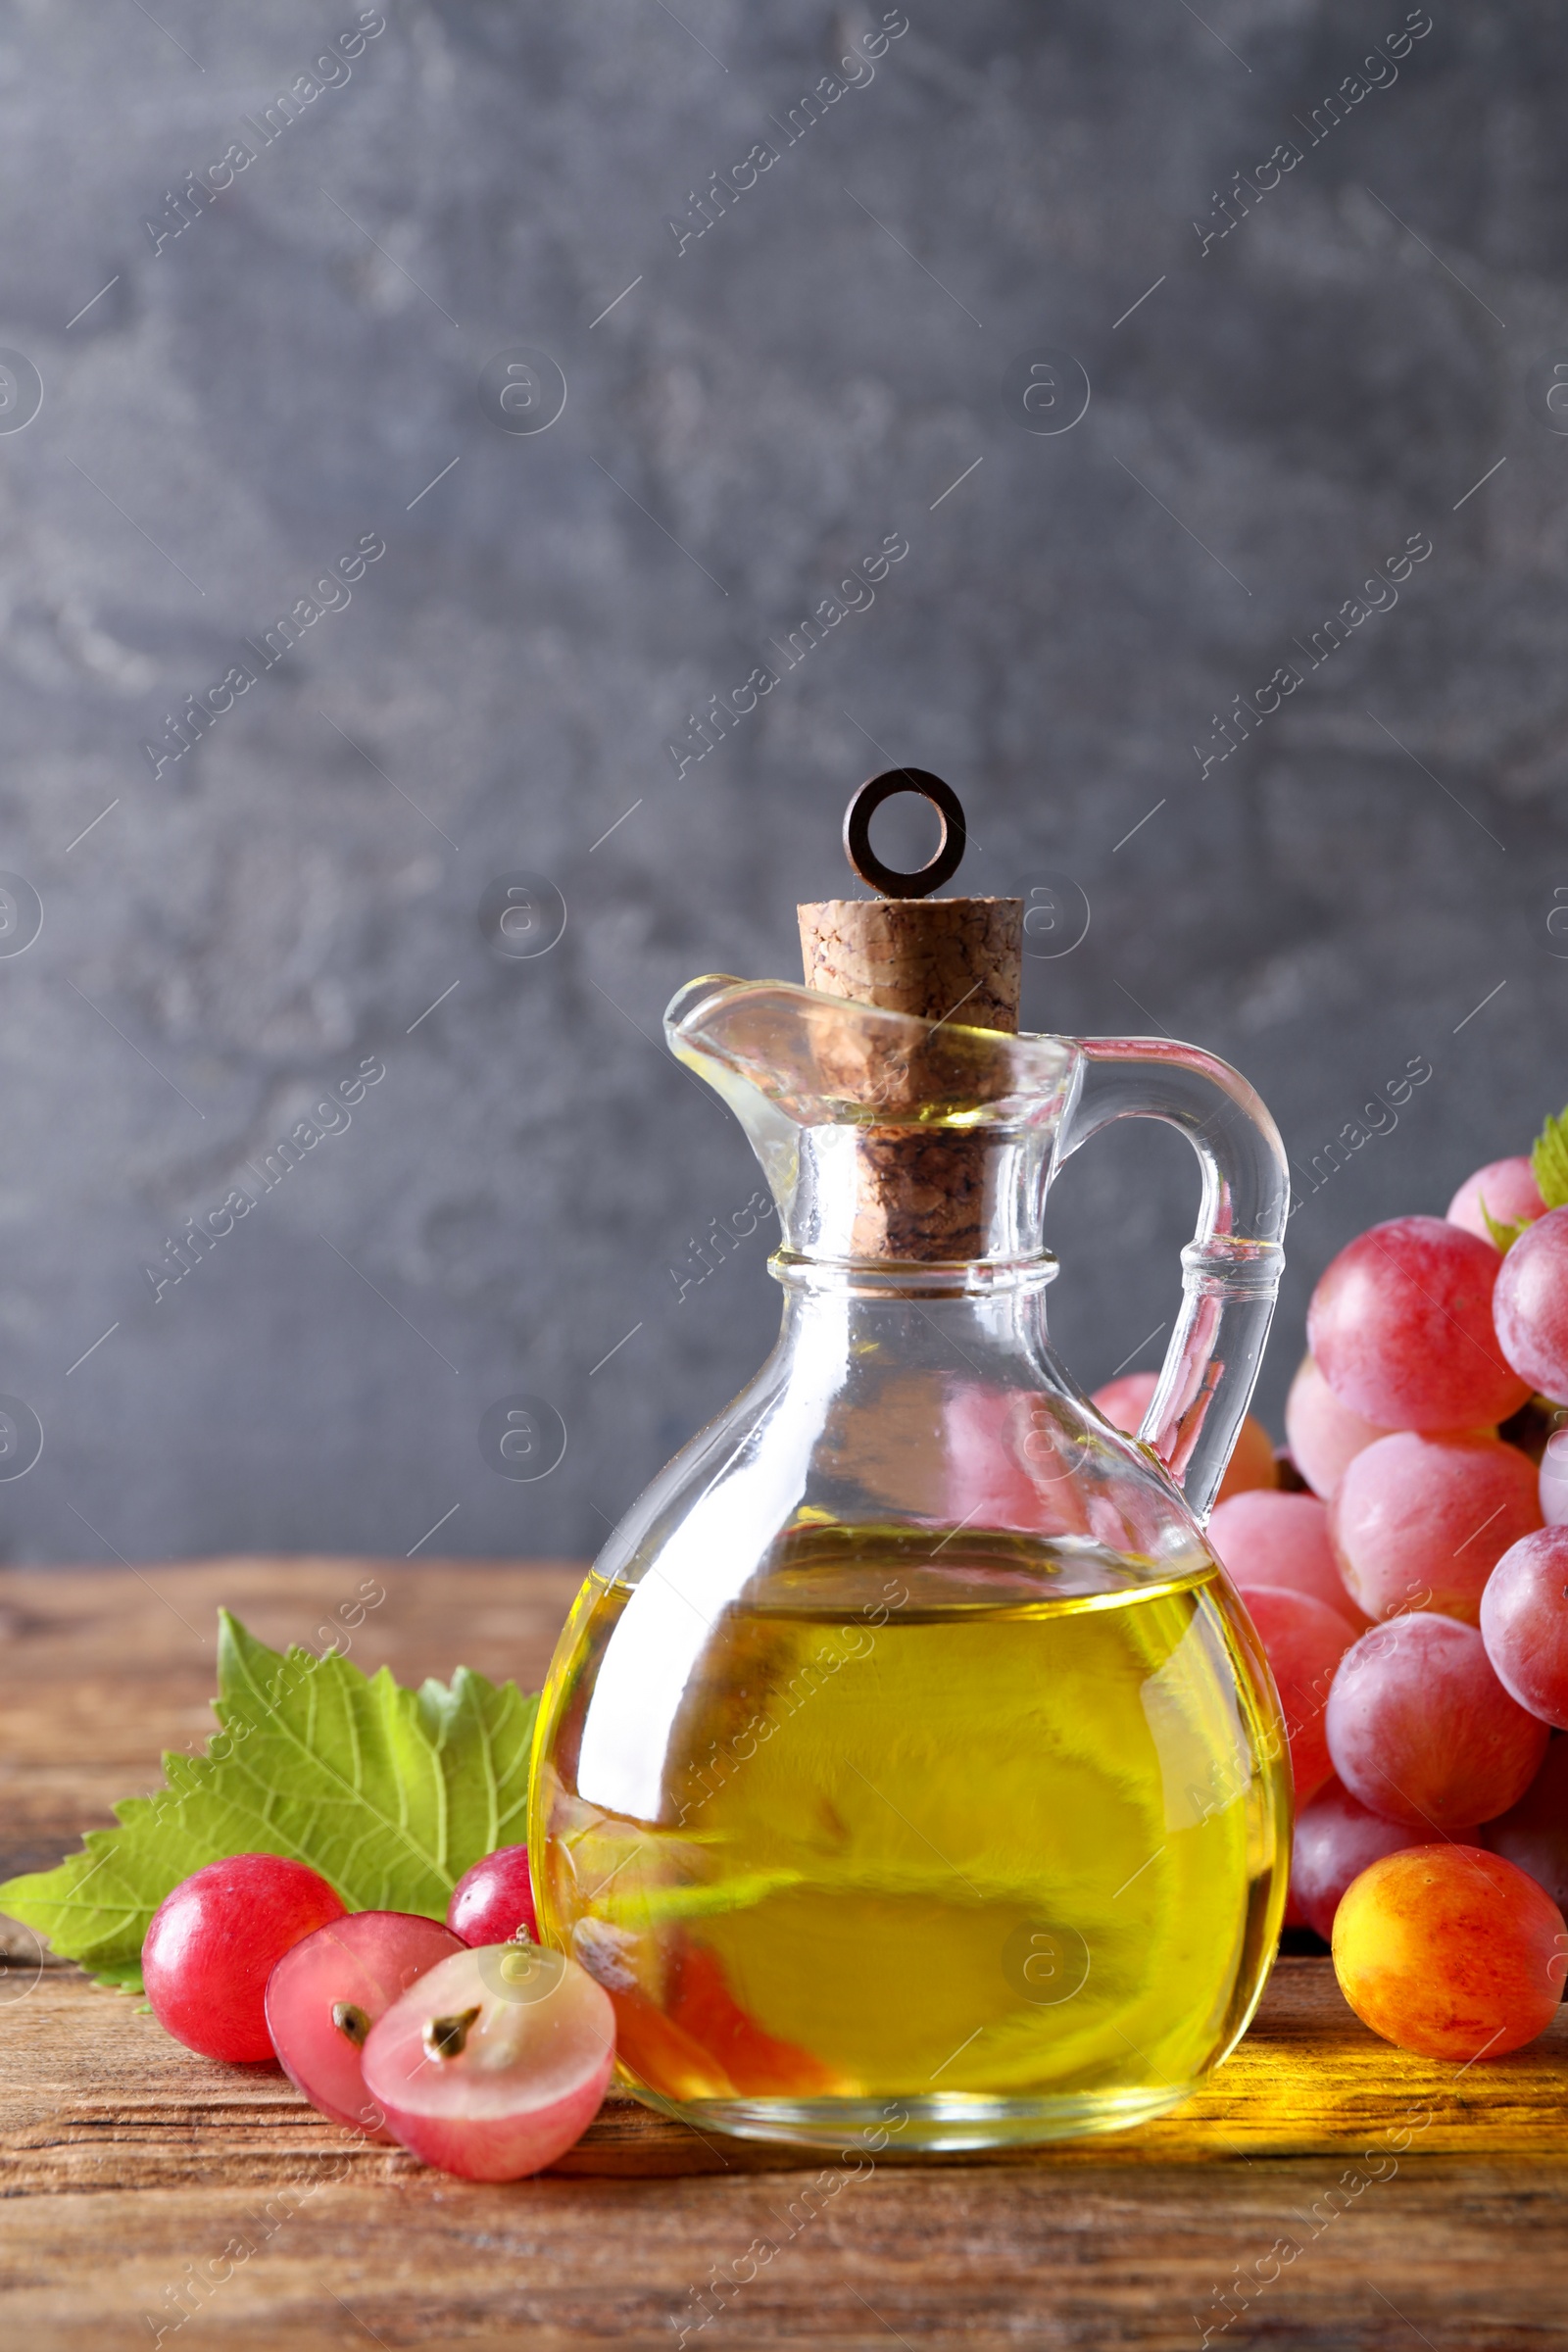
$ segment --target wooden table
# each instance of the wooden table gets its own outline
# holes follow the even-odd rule
[[[0,2344],[28,2351],[207,2342],[264,2352],[480,2344],[702,2346],[705,2352],[794,2342],[863,2352],[894,2345],[1198,2347],[1203,2342],[1325,2352],[1568,2346],[1568,2014],[1533,2049],[1460,2072],[1399,2055],[1365,2033],[1341,2002],[1326,1961],[1288,1958],[1278,1966],[1258,2024],[1209,2091],[1174,2116],[1123,2135],[1024,2156],[823,2169],[818,2158],[698,2138],[617,2098],[555,2175],[497,2188],[426,2172],[402,2153],[343,2144],[272,2069],[218,2069],[175,2046],[135,2003],[37,1958],[25,1932],[11,1930],[0,1997]],[[413,1682],[462,1663],[537,1682],[578,1573],[560,1566],[398,1565],[328,1558],[82,1571],[0,1571],[0,1867],[48,1866],[119,1797],[157,1786],[157,1752],[207,1736],[216,1604],[222,1599],[269,1642],[306,1640],[372,1573],[388,1594],[355,1638],[354,1656]]]

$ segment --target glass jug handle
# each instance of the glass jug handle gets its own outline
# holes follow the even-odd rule
[[[1254,1387],[1284,1262],[1281,1245],[1290,1198],[1288,1165],[1278,1129],[1253,1088],[1229,1065],[1199,1049],[1164,1039],[1074,1040],[1085,1060],[1082,1083],[1057,1151],[1063,1159],[1112,1120],[1130,1116],[1155,1117],[1185,1133],[1203,1168],[1202,1200],[1194,1241],[1182,1250],[1184,1302],[1140,1437],[1165,1463],[1200,1526],[1209,1515]]]

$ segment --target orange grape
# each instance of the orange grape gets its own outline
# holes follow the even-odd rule
[[[1561,1994],[1568,1939],[1563,1914],[1532,1878],[1498,1855],[1452,1843],[1413,1847],[1376,1860],[1353,1881],[1339,1903],[1333,1930],[1333,1961],[1343,1994],[1364,2025],[1396,2046],[1462,2065],[1515,2049],[1537,2037],[1552,2020]]]

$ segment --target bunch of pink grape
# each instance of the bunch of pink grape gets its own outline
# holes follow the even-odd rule
[[[1332,1938],[1341,1984],[1356,2012],[1388,2039],[1462,2060],[1518,2046],[1549,2023],[1568,1963],[1568,1741],[1551,1736],[1568,1728],[1568,1206],[1547,1208],[1529,1159],[1494,1161],[1462,1186],[1445,1218],[1409,1215],[1376,1226],[1344,1249],[1321,1277],[1308,1309],[1308,1349],[1286,1405],[1289,1455],[1305,1491],[1250,1491],[1220,1500],[1209,1536],[1251,1614],[1281,1691],[1298,1804],[1289,1920]]]

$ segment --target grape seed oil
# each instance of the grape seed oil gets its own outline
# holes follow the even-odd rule
[[[734,1598],[712,1611],[659,1573],[587,1583],[562,1642],[540,1710],[531,1835],[543,1936],[580,1960],[614,2001],[621,2076],[661,2106],[736,2132],[827,2144],[867,2124],[898,2132],[898,2147],[948,2147],[1058,2137],[1133,2122],[1176,2104],[1223,2057],[1247,2025],[1280,1923],[1289,1834],[1285,1745],[1271,1686],[1233,1594],[1200,1543],[1175,1562],[1114,1552],[1090,1540],[903,1526],[795,1526]],[[671,1694],[654,1715],[628,1698],[654,1679]]]

